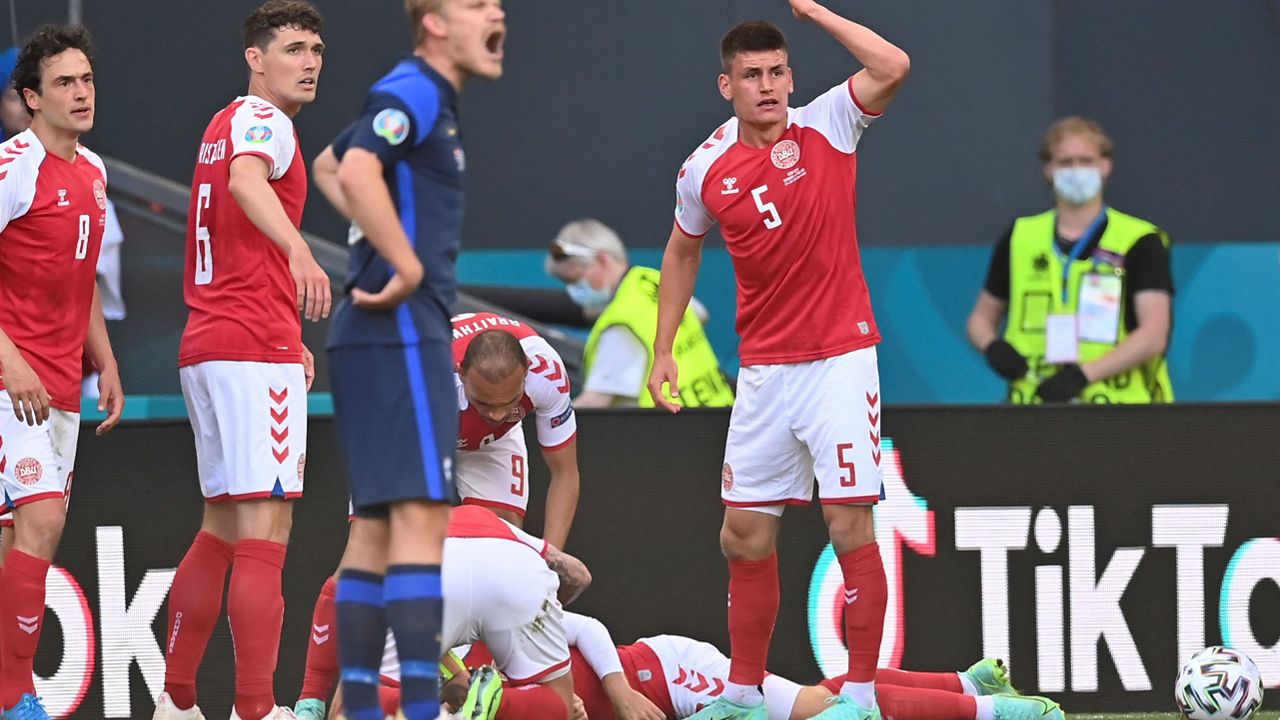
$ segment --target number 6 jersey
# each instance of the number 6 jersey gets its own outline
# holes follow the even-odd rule
[[[97,262],[105,223],[107,201],[104,166],[98,156],[79,145],[73,162],[47,152],[34,133],[28,129],[0,145],[0,328],[12,339],[49,394],[53,408],[75,413],[80,411],[81,360],[93,298]]]
[[[214,360],[292,363],[302,362],[301,325],[294,284],[286,253],[252,223],[229,191],[230,162],[242,155],[258,156],[269,168],[269,183],[294,226],[300,227],[307,186],[306,171],[293,123],[283,111],[259,97],[247,96],[238,98],[212,118],[201,139],[192,182],[188,222],[184,294],[190,315],[180,345],[179,366]]]
[[[861,110],[848,81],[829,90],[804,107],[789,110],[786,129],[770,148],[752,148],[739,141],[739,119],[733,118],[714,132],[685,162],[678,175],[675,223],[687,236],[702,237],[717,220],[735,268],[741,362],[743,366],[823,360],[880,342],[861,265],[855,230],[856,146],[863,130],[876,116]]]

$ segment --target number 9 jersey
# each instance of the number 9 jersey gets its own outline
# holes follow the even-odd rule
[[[179,353],[179,367],[212,360],[281,363],[302,363],[301,323],[294,284],[285,252],[251,222],[229,190],[230,166],[234,159],[247,154],[260,158],[269,167],[269,182],[294,227],[300,227],[307,188],[306,172],[293,122],[283,111],[259,97],[239,97],[212,118],[203,135],[195,165],[188,218],[184,297],[190,312]]]

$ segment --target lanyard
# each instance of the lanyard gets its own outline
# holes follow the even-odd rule
[[[1062,289],[1061,293],[1062,303],[1065,307],[1068,299],[1069,281],[1072,264],[1081,257],[1085,248],[1106,218],[1107,207],[1103,206],[1101,210],[1075,243],[1070,252],[1064,259]],[[1055,250],[1062,256],[1062,251],[1055,240],[1053,244]]]

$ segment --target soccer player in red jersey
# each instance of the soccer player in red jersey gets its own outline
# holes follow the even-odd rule
[[[118,370],[108,335],[94,278],[106,216],[106,173],[100,158],[78,143],[79,136],[93,128],[95,105],[93,47],[88,32],[82,26],[44,26],[22,48],[11,80],[31,116],[31,127],[0,145],[0,489],[4,490],[1,523],[13,525],[0,576],[0,715],[12,720],[46,720],[49,716],[34,693],[33,660],[43,627],[46,575],[64,528],[80,422],[80,362],[85,350],[101,369],[99,409],[109,413],[97,429],[99,436],[117,425],[125,403]]]
[[[203,525],[175,574],[169,602],[166,681],[153,717],[192,720],[202,717],[196,702],[195,677],[219,613],[228,569],[232,569],[227,611],[235,645],[236,694],[232,720],[293,717],[291,711],[275,706],[273,685],[283,614],[281,572],[292,522],[290,501],[302,495],[307,425],[307,392],[314,374],[313,355],[302,345],[300,310],[312,321],[327,316],[331,304],[329,281],[299,232],[307,185],[306,170],[291,118],[315,98],[324,49],[321,17],[309,3],[298,0],[268,0],[244,22],[245,59],[249,72],[249,91],[213,116],[201,140],[192,184],[184,290],[190,312],[179,355],[181,382],[195,437],[200,485],[205,499]]]
[[[873,687],[888,590],[874,532],[872,507],[880,495],[880,396],[875,346],[880,340],[859,258],[855,224],[856,145],[864,129],[889,105],[910,70],[907,54],[866,27],[846,19],[812,0],[789,0],[794,16],[815,23],[842,44],[864,68],[801,108],[787,107],[793,85],[785,38],[775,26],[751,21],[732,28],[722,39],[719,89],[736,114],[692,153],[678,173],[675,223],[663,259],[654,365],[647,386],[660,405],[675,413],[680,408],[662,395],[663,385],[678,394],[678,376],[671,345],[697,275],[703,238],[717,220],[736,271],[741,368],[722,472],[722,499],[727,508],[719,539],[730,568],[728,620],[733,654],[728,688],[696,718],[764,718],[760,685],[779,603],[776,545],[778,521],[785,504],[808,504],[816,475],[825,519],[844,574],[850,676],[823,718],[879,718]]]

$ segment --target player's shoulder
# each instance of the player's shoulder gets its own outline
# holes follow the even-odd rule
[[[719,127],[689,155],[684,164],[685,169],[697,167],[705,169],[734,147],[738,138],[739,118],[733,117]]]
[[[429,70],[422,61],[415,57],[401,61],[370,87],[371,100],[380,96],[393,98],[407,110],[415,131],[415,145],[426,138],[438,115],[444,93],[440,80],[428,74]],[[398,108],[382,108],[379,114],[401,112]],[[373,102],[375,108],[383,103]]]
[[[246,140],[254,142],[264,142],[271,139],[272,135],[279,132],[287,132],[292,133],[293,123],[289,115],[266,100],[255,96],[242,96],[225,109],[231,113],[229,119],[234,131],[248,127]]]
[[[11,177],[33,179],[46,156],[46,150],[32,131],[28,129],[12,137],[0,144],[0,182]]]
[[[95,152],[82,145],[77,145],[77,153],[98,170],[104,184],[107,180],[107,173],[105,164],[101,157]]]

